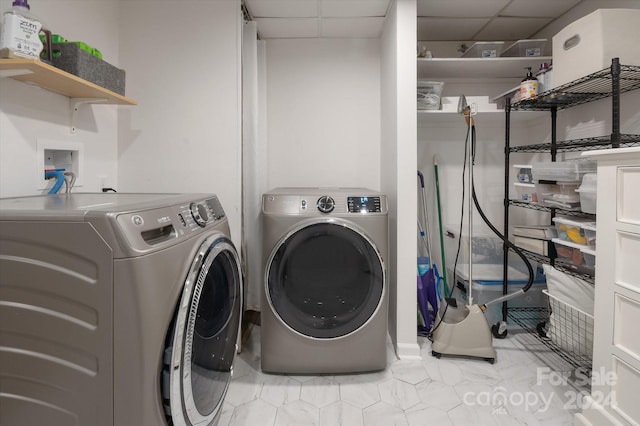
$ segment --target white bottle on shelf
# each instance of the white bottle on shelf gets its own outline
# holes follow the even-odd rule
[[[15,55],[35,59],[39,59],[43,46],[39,37],[39,33],[42,27],[40,22],[30,11],[30,7],[27,0],[14,0],[11,9],[3,14],[2,19],[2,25],[0,29],[0,49],[8,49]]]

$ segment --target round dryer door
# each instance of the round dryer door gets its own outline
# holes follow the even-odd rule
[[[296,230],[283,239],[271,255],[267,270],[266,290],[267,298],[276,315],[289,327],[302,335],[323,339],[336,338],[347,335],[359,329],[373,316],[383,299],[384,279],[384,267],[377,249],[364,234],[345,224],[334,222],[321,222],[308,225]]]
[[[178,305],[172,331],[168,333],[165,354],[165,368],[163,372],[163,398],[169,424],[178,425],[211,425],[217,419],[231,378],[232,363],[236,352],[236,344],[240,325],[242,301],[242,283],[239,259],[232,243],[224,237],[212,236],[207,239],[197,252],[184,285],[182,297]]]

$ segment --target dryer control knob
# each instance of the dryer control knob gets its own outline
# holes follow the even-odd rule
[[[333,198],[329,196],[323,196],[318,199],[317,203],[317,207],[320,212],[325,213],[329,213],[333,211],[335,207],[335,202]]]
[[[209,218],[207,210],[205,205],[201,203],[194,203],[196,202],[190,204],[190,211],[193,218],[197,224],[201,227],[205,227]]]

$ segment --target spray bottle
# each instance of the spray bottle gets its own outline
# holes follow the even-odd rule
[[[30,7],[27,0],[14,0],[10,11],[5,12],[2,18],[2,26],[0,30],[0,49],[9,49],[14,55],[35,59],[39,59],[43,46],[39,37],[39,33],[42,27],[40,22],[30,11]]]
[[[536,97],[538,93],[538,81],[533,75],[531,71],[531,67],[527,67],[527,74],[525,78],[521,81],[520,86],[520,100],[532,99]]]

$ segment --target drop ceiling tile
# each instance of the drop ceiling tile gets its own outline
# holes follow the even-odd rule
[[[473,40],[483,41],[506,40],[515,40],[526,39],[531,37],[552,20],[552,18],[529,18],[507,17],[499,17],[494,19],[473,38]]]
[[[251,14],[255,18],[261,17],[270,18],[287,17],[285,18],[302,17],[318,17],[318,4],[317,0],[245,0],[245,3]]]
[[[576,5],[581,0],[537,0],[533,1],[529,0],[514,0],[499,14],[503,16],[532,17],[558,17]]]
[[[419,17],[417,21],[417,39],[421,41],[463,41],[472,40],[472,38],[489,20],[489,18],[427,18]]]
[[[256,18],[259,34],[263,39],[278,38],[314,38],[319,36],[319,18]]]
[[[389,4],[389,0],[320,0],[320,9],[322,17],[385,17]]]
[[[321,31],[320,32],[322,37],[347,38],[376,38],[381,35],[384,22],[384,17],[361,17],[359,18],[322,18],[320,22]]]
[[[508,4],[510,0],[417,0],[417,14],[419,17],[426,16],[470,18],[483,17],[493,17],[503,8]],[[533,2],[538,0],[527,0]]]

